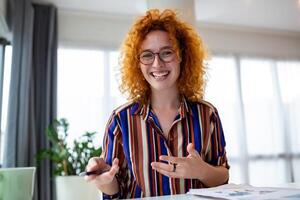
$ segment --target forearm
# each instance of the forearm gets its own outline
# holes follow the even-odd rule
[[[229,170],[226,168],[222,166],[213,166],[207,163],[204,163],[203,167],[201,169],[202,173],[199,176],[200,181],[206,186],[209,187],[213,187],[218,186],[224,184],[228,181],[229,177]]]
[[[102,185],[96,184],[97,188],[102,192],[108,195],[113,195],[119,192],[119,185],[117,180],[116,179],[115,177],[111,183]]]

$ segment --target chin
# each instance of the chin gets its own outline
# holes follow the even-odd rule
[[[151,88],[156,91],[166,91],[171,88],[170,86],[166,85],[151,85]]]

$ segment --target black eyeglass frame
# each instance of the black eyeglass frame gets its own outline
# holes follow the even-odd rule
[[[138,59],[142,64],[147,65],[153,64],[153,63],[155,59],[156,55],[158,55],[158,57],[162,62],[167,63],[171,62],[175,59],[176,55],[176,53],[173,49],[169,49],[169,48],[167,49],[163,49],[158,52],[153,52],[149,50],[144,51],[142,52],[138,55]],[[141,55],[146,52],[149,53],[150,53],[154,56],[153,57],[151,61],[152,62],[143,62],[142,59]],[[166,60],[162,57],[161,53],[162,53],[167,50],[172,52],[172,53],[170,60],[164,61]]]

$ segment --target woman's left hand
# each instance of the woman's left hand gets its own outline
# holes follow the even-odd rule
[[[173,178],[197,179],[201,179],[201,172],[203,168],[208,163],[205,163],[199,154],[195,149],[193,144],[189,143],[187,147],[187,150],[189,154],[187,157],[182,157],[164,156],[160,156],[160,160],[162,161],[166,161],[171,164],[169,164],[161,162],[152,162],[151,165],[153,169],[166,176]]]

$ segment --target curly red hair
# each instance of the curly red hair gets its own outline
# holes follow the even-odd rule
[[[138,57],[141,45],[147,34],[154,30],[161,30],[167,32],[174,46],[178,55],[181,59],[180,68],[180,75],[177,84],[179,93],[185,96],[190,101],[197,101],[203,98],[205,85],[205,69],[204,60],[207,55],[203,42],[195,29],[187,23],[180,20],[174,11],[167,9],[161,12],[157,9],[152,9],[147,11],[145,16],[143,16],[136,21],[129,32],[125,39],[121,49],[121,55],[120,59],[121,69],[121,87],[120,85],[121,92],[129,94],[129,99],[139,102],[144,103],[149,99],[150,91],[150,87],[148,83],[144,78],[139,66],[140,66]]]

